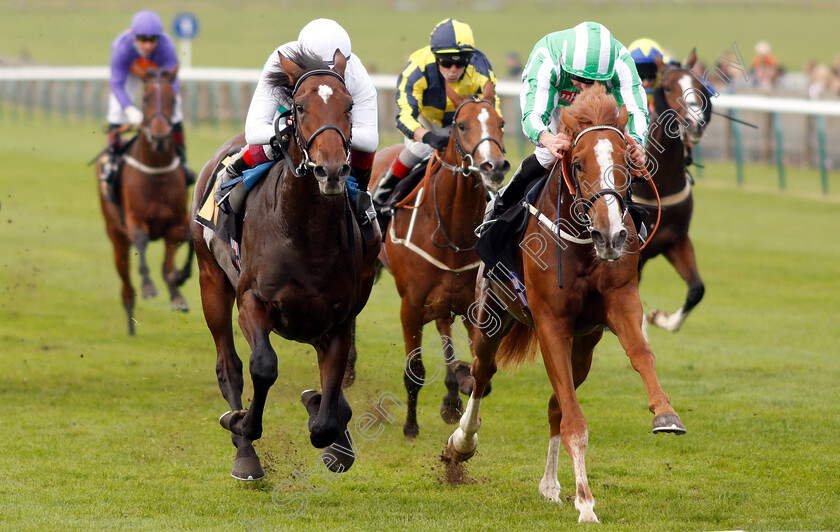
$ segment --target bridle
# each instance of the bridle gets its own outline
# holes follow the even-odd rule
[[[624,195],[614,189],[608,188],[602,189],[598,191],[589,198],[582,198],[580,184],[577,178],[577,172],[579,167],[571,163],[571,157],[564,154],[561,165],[562,176],[570,194],[573,196],[573,205],[579,206],[581,217],[589,221],[587,230],[592,229],[591,220],[587,214],[597,200],[606,196],[612,196],[617,199],[623,218],[627,211],[627,197],[629,193],[629,186],[627,191]],[[587,133],[598,130],[610,130],[616,132],[625,144],[625,146],[630,146],[623,132],[613,126],[600,125],[587,128],[580,132],[574,140],[570,148],[569,155],[578,143],[581,137]]]
[[[164,82],[158,70],[154,79],[149,81],[154,84],[155,96],[155,111],[149,116],[144,118],[143,124],[139,128],[149,142],[159,141],[167,138],[171,136],[173,132],[173,124],[171,119],[162,109],[162,101],[161,86]],[[166,134],[161,137],[156,137],[151,133],[150,124],[157,117],[163,118],[167,125],[167,129]]]
[[[615,197],[618,201],[622,219],[624,219],[628,211],[627,205],[631,194],[631,187],[628,186],[624,195],[614,189],[602,189],[598,191],[589,198],[582,198],[580,184],[577,178],[577,171],[571,164],[571,151],[576,146],[583,135],[589,132],[599,130],[611,130],[618,134],[627,147],[631,146],[624,133],[616,127],[601,125],[590,127],[583,130],[576,136],[569,150],[560,160],[562,178],[570,194],[573,198],[572,208],[578,207],[579,219],[585,219],[587,223],[586,230],[591,233],[592,225],[588,212],[599,198],[607,196]],[[641,168],[642,178],[648,181],[656,196],[657,202],[657,220],[647,239],[636,253],[645,248],[657,231],[661,217],[661,208],[659,195],[652,178],[647,168]],[[560,212],[560,201],[562,193],[558,197],[558,216]]]
[[[458,157],[461,161],[461,165],[451,165],[442,160],[439,153],[435,150],[435,156],[442,166],[455,175],[460,175],[464,177],[475,176],[480,172],[480,168],[475,165],[475,153],[483,142],[493,142],[498,146],[502,154],[506,153],[502,144],[496,138],[488,136],[480,138],[471,151],[467,153],[463,146],[463,142],[457,126],[457,120],[460,112],[467,104],[488,104],[493,112],[495,112],[494,104],[488,100],[475,97],[462,102],[456,110],[453,119],[451,133],[455,149]],[[437,179],[432,186],[433,196],[433,204],[437,221],[437,227],[431,236],[431,241],[434,246],[441,249],[448,248],[458,252],[471,251],[475,248],[475,244],[467,248],[459,247],[453,242],[444,229],[441,215],[437,200]],[[445,246],[436,243],[434,238],[437,233],[441,234],[446,242]],[[476,186],[482,183],[479,181]]]
[[[674,74],[673,73],[687,75],[693,80],[697,79],[690,69],[679,66],[670,66],[666,71],[661,74],[659,86],[654,89],[654,109],[657,114],[657,119],[665,112],[669,109],[675,112],[679,112],[679,109],[675,109],[668,105],[665,95],[663,81],[667,75]],[[685,99],[684,93],[680,98],[684,102],[680,106],[688,113],[692,114],[699,113],[704,114],[699,124],[700,135],[702,135],[708,118],[703,112],[702,107],[690,104]],[[678,122],[680,130],[680,138],[686,146],[691,147],[692,143],[688,136],[688,131],[683,124],[684,119],[681,117]],[[707,101],[707,105],[711,105],[710,95],[707,88],[701,85],[699,89],[693,86],[692,88],[703,93]],[[697,107],[697,110],[688,110],[693,107]],[[655,121],[651,119],[651,125]]]
[[[502,144],[496,139],[492,137],[482,137],[468,154],[464,148],[457,126],[457,122],[460,111],[468,104],[480,104],[484,103],[488,104],[493,112],[495,112],[494,104],[488,100],[474,97],[471,99],[467,99],[460,104],[456,110],[453,118],[451,134],[457,155],[461,162],[460,166],[456,165],[451,165],[443,161],[439,154],[435,151],[435,155],[443,167],[457,175],[465,176],[474,175],[480,172],[480,168],[475,165],[475,153],[483,142],[493,142],[498,146],[503,155],[506,153]]]
[[[293,102],[291,116],[293,131],[296,143],[303,154],[303,158],[300,164],[295,166],[285,145],[281,143],[281,149],[291,171],[295,177],[300,177],[317,166],[310,157],[309,150],[316,137],[325,131],[334,130],[340,135],[348,164],[350,159],[350,143],[352,136],[352,129],[350,137],[346,137],[341,129],[333,124],[324,124],[306,139],[300,130],[297,107],[294,99],[303,81],[309,77],[326,75],[335,77],[346,87],[345,79],[339,74],[329,69],[316,69],[304,73],[296,82],[292,94]],[[280,121],[275,121],[275,132],[279,140],[281,134],[280,127]]]

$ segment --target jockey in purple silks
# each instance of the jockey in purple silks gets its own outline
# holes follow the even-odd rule
[[[142,79],[148,69],[153,68],[175,72],[179,67],[174,44],[171,38],[164,33],[161,19],[153,10],[139,11],[133,18],[130,29],[123,31],[111,44],[110,81],[111,90],[107,118],[109,123],[107,148],[108,160],[104,166],[100,178],[111,185],[116,178],[120,148],[120,128],[126,124],[139,125],[143,120],[143,113],[134,104],[132,98],[142,84]],[[173,138],[178,156],[185,171],[188,185],[194,183],[194,174],[186,165],[181,102],[177,77],[172,84],[177,96],[173,118]]]

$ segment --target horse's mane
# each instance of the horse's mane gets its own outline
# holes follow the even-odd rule
[[[324,61],[313,52],[299,45],[292,48],[285,53],[285,57],[302,68],[301,74],[314,70],[325,69],[331,68]],[[291,98],[294,85],[291,80],[290,76],[279,67],[274,70],[269,72],[266,79],[269,85],[273,90],[278,91],[287,98]]]
[[[575,119],[577,124],[574,131],[570,131],[564,123],[564,131],[572,137],[587,127],[603,125],[618,127],[618,110],[616,101],[612,95],[607,94],[605,86],[600,83],[595,83],[592,87],[580,93],[572,104],[564,109],[563,113]]]

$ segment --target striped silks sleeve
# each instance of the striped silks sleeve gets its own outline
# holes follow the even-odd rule
[[[425,77],[423,69],[412,58],[398,77],[396,91],[396,103],[398,107],[398,113],[396,119],[396,128],[409,139],[414,140],[413,135],[415,130],[422,126],[417,120],[420,115],[420,108],[424,92],[428,85],[428,81]]]
[[[647,136],[649,116],[647,105],[647,98],[636,69],[635,64],[627,49],[620,42],[615,41],[618,57],[615,63],[615,74],[612,80],[612,92],[619,106],[626,105],[630,117],[627,125],[627,129],[630,135],[644,147]]]
[[[520,96],[520,105],[522,113],[522,129],[526,136],[535,144],[539,144],[539,137],[542,132],[547,130],[553,109],[557,106],[557,76],[554,62],[543,38],[535,47],[530,56],[523,73],[523,84]]]

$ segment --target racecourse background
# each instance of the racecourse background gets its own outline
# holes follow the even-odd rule
[[[212,340],[201,315],[196,277],[184,287],[193,311],[186,315],[169,313],[166,297],[137,303],[138,337],[128,339],[109,245],[97,204],[96,179],[87,163],[104,144],[102,123],[33,112],[6,113],[0,121],[0,346],[3,451],[0,455],[0,530],[233,530],[394,529],[451,530],[453,521],[463,529],[580,530],[572,503],[551,504],[538,496],[548,434],[545,412],[550,390],[542,364],[496,375],[493,394],[483,403],[481,449],[468,465],[465,485],[450,486],[438,456],[452,428],[440,422],[441,382],[420,392],[420,435],[414,443],[403,440],[400,412],[376,442],[359,442],[360,458],[352,471],[309,497],[309,508],[292,522],[270,496],[287,480],[286,492],[306,492],[292,475],[311,468],[319,453],[309,445],[300,390],[318,385],[313,349],[274,338],[282,371],[268,398],[264,437],[257,443],[270,477],[265,482],[245,485],[230,480],[231,440],[216,420],[227,407],[217,388]],[[840,203],[775,193],[773,168],[749,165],[746,187],[734,188],[731,166],[710,163],[696,189],[692,236],[708,293],[678,335],[651,330],[659,377],[690,432],[681,438],[654,438],[641,382],[611,334],[599,345],[590,376],[578,392],[590,429],[588,468],[602,530],[840,530],[837,430],[840,424],[837,310],[840,306],[840,249],[834,243]],[[573,4],[561,14],[552,3],[542,19],[528,20],[529,9],[477,12],[472,1],[453,11],[374,13],[383,32],[412,31],[410,39],[376,49],[368,39],[357,39],[366,63],[382,56],[379,72],[397,69],[407,53],[425,42],[433,24],[450,13],[472,23],[478,40],[502,55],[512,41],[528,49],[541,33],[591,18],[626,27],[621,33],[652,35],[669,19],[688,24],[670,32],[677,48],[707,36],[725,46],[739,23],[750,39],[777,27],[768,37],[780,53],[816,44],[821,62],[832,58],[826,26],[837,20],[834,3],[776,8],[758,2],[741,4],[732,19],[704,17],[726,12],[719,4],[619,3],[616,8]],[[37,63],[103,65],[110,41],[137,9],[164,2],[4,2],[0,54],[18,53],[12,39],[26,35]],[[198,13],[203,25],[194,63],[208,65],[213,50],[223,66],[259,67],[268,51],[316,15],[367,21],[374,16],[350,3],[315,2],[280,19],[285,2],[249,4],[218,0]],[[397,292],[387,274],[377,285],[359,323],[359,377],[347,395],[357,417],[385,390],[403,397],[403,353]],[[685,286],[663,259],[647,265],[641,291],[646,307],[675,308],[683,301]],[[187,130],[191,161],[198,166],[241,124],[200,124]],[[574,482],[567,455],[560,454],[562,496],[572,498]],[[160,243],[151,245],[151,269],[159,285]],[[493,29],[508,24],[505,41],[495,42]],[[247,347],[235,326],[240,355],[247,361]],[[370,22],[355,22],[355,31],[370,35]],[[187,2],[161,10],[168,19]],[[769,193],[755,190],[761,180],[769,181]],[[476,21],[497,20],[479,30]]]

